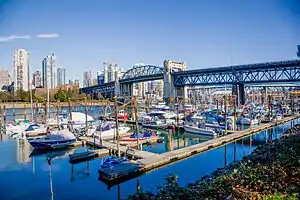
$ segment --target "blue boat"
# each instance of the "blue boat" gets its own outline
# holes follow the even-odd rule
[[[27,139],[28,141],[34,149],[53,149],[64,148],[72,144],[77,141],[77,140],[73,133],[67,130],[60,130],[58,131],[49,133],[47,136],[39,138]]]

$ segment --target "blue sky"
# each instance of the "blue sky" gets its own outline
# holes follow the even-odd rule
[[[209,68],[234,64],[242,64],[277,60],[296,59],[296,45],[300,43],[300,0],[172,0],[17,0],[0,0],[0,67],[4,67],[12,71],[12,59],[13,49],[20,48],[27,48],[30,52],[30,68],[32,72],[41,69],[41,61],[47,55],[53,53],[57,55],[59,65],[66,67],[68,79],[77,79],[82,80],[84,70],[90,69],[95,77],[97,71],[102,69],[102,63],[106,61],[117,63],[121,68],[128,69],[135,63],[143,63],[161,66],[164,60],[185,61],[188,69]]]

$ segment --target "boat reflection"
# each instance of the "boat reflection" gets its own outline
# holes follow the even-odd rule
[[[79,167],[78,166],[82,164],[83,163],[79,164],[80,163],[76,164],[72,164],[71,167],[71,179],[70,177],[71,182],[75,181],[76,180],[83,180],[89,178],[90,174],[90,161],[86,161],[85,163],[85,167],[83,169],[79,169],[75,167],[75,166]]]

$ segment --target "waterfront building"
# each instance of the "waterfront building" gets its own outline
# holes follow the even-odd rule
[[[123,75],[123,70],[119,68],[117,64],[114,64],[105,62],[103,63],[104,67],[103,73],[104,77],[104,83],[106,83],[110,82],[115,81]]]
[[[10,80],[10,76],[8,70],[4,68],[0,68],[0,90],[3,86],[7,86],[9,85],[11,81]]]
[[[58,67],[60,68],[57,68],[57,86],[64,86],[66,83],[66,69],[62,67]]]
[[[73,85],[79,87],[80,82],[78,81],[80,80],[75,79],[77,80],[75,80]]]
[[[32,84],[34,86],[37,88],[40,88],[42,84],[41,76],[41,72],[37,70],[38,71],[36,71],[33,73]]]
[[[87,87],[92,86],[92,78],[91,71],[85,71],[83,74],[83,87]]]
[[[73,80],[69,80],[68,83],[69,85],[73,85],[74,84]]]
[[[97,78],[95,78],[92,80],[92,85],[95,86],[93,85],[98,85],[98,81]]]
[[[43,59],[42,64],[42,85],[44,88],[48,88],[52,89],[56,88],[57,84],[57,79],[56,72],[57,74],[56,67],[56,56],[53,54],[51,54]]]
[[[14,87],[14,91],[20,90],[21,89],[25,91],[28,91],[30,87],[29,74],[29,52],[25,49],[19,49],[15,50],[13,58],[13,67]]]
[[[101,72],[102,71],[98,71],[97,74],[97,84],[99,85],[103,85],[105,81],[103,80],[105,79],[103,71]]]

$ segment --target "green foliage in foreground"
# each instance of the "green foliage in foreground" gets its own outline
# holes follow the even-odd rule
[[[201,180],[183,187],[178,186],[176,175],[172,175],[166,178],[166,184],[160,187],[157,194],[153,194],[149,192],[140,191],[136,194],[129,196],[128,199],[139,200],[153,199],[158,200],[162,199],[166,200],[189,199],[195,200],[202,199],[266,199],[271,200],[288,199],[292,200],[299,199],[300,183],[300,126],[296,126],[287,131],[285,136],[271,143],[260,146],[249,156],[245,157],[238,163],[234,163],[223,169],[219,169],[209,176],[203,177]]]

